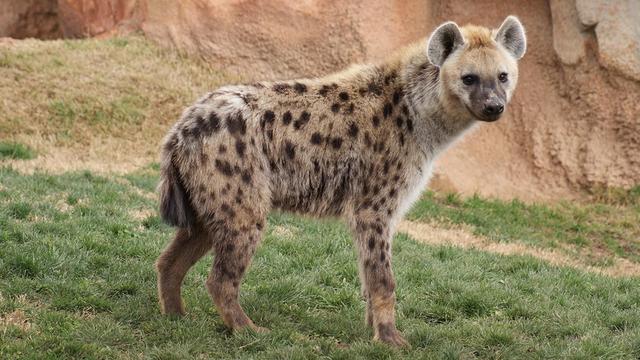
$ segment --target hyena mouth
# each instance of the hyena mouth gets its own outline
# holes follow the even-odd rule
[[[465,106],[468,111],[476,120],[486,122],[494,122],[500,119],[502,113],[500,113],[493,115],[486,115],[481,113],[479,114],[471,109],[470,107],[465,104]]]

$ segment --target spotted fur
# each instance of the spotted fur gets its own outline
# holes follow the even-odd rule
[[[273,208],[320,217],[331,216],[344,218],[352,231],[358,254],[362,292],[367,304],[367,322],[374,328],[374,338],[397,346],[407,344],[395,327],[395,282],[391,268],[391,242],[396,224],[423,190],[429,178],[434,159],[478,120],[486,120],[475,111],[476,102],[487,101],[492,96],[510,99],[517,80],[517,60],[524,52],[524,32],[516,18],[509,17],[498,31],[475,27],[458,28],[454,23],[447,23],[437,29],[426,43],[414,44],[382,63],[354,66],[345,71],[322,78],[223,87],[206,95],[187,109],[166,137],[162,155],[160,192],[161,214],[168,223],[179,227],[177,235],[157,261],[159,296],[164,313],[185,313],[180,296],[181,282],[189,268],[210,249],[216,256],[206,286],[225,324],[234,329],[248,327],[259,329],[244,313],[238,302],[239,284],[263,235],[267,215]],[[459,78],[470,71],[483,81],[475,87],[465,86]],[[509,82],[496,83],[495,78],[501,72],[509,72]]]

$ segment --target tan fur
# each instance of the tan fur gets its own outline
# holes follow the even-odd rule
[[[245,314],[238,302],[240,282],[262,237],[268,212],[273,208],[321,217],[332,216],[344,218],[352,230],[358,254],[362,293],[367,303],[366,321],[374,328],[375,339],[398,346],[407,344],[395,327],[395,282],[391,268],[391,242],[397,222],[423,189],[429,177],[433,160],[452,142],[477,121],[464,105],[465,98],[458,86],[461,69],[466,67],[489,73],[503,66],[512,71],[515,63],[490,37],[489,29],[472,27],[462,31],[470,42],[468,47],[454,53],[440,70],[427,60],[424,42],[406,48],[380,64],[354,66],[342,72],[322,78],[238,86],[226,86],[208,94],[186,110],[167,136],[163,152],[160,190],[163,216],[169,222],[183,227],[157,262],[159,293],[164,313],[182,314],[184,310],[180,298],[180,284],[187,270],[210,248],[216,256],[206,286],[225,324],[234,329],[249,327],[258,329]]]

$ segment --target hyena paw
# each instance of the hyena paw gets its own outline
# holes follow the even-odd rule
[[[373,340],[379,341],[394,347],[406,347],[410,348],[410,344],[405,340],[401,333],[397,330],[393,324],[388,323],[384,324],[378,324],[377,330]]]

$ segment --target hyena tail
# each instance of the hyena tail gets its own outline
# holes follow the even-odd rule
[[[182,228],[191,228],[196,219],[194,210],[191,204],[190,198],[178,169],[175,165],[173,144],[169,140],[165,145],[162,156],[161,175],[161,179],[158,188],[160,204],[160,213],[164,221],[170,225]]]

